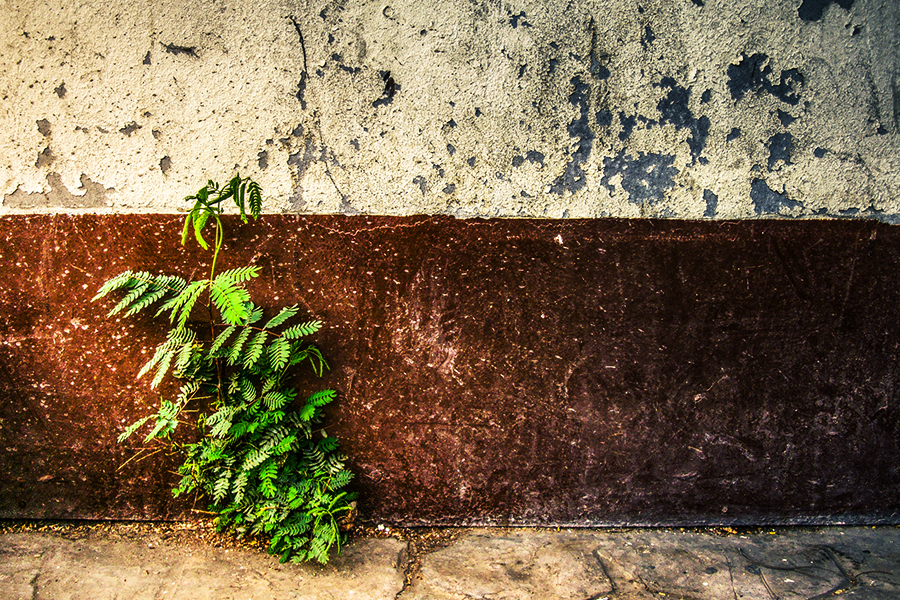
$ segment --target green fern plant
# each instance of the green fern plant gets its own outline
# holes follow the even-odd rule
[[[115,294],[121,297],[108,314],[130,316],[154,307],[156,316],[167,315],[171,326],[166,339],[140,371],[138,378],[152,372],[151,388],[156,388],[168,374],[184,382],[176,398],[162,401],[158,411],[128,426],[118,438],[120,444],[143,428],[150,428],[143,441],[160,441],[183,453],[184,461],[178,470],[182,480],[172,489],[175,496],[194,493],[209,500],[218,530],[268,538],[268,551],[282,560],[327,562],[332,549],[340,552],[345,527],[355,509],[355,495],[344,490],[352,478],[336,440],[320,428],[323,407],[336,399],[335,390],[322,390],[301,401],[290,384],[290,375],[298,365],[307,363],[319,377],[328,366],[319,349],[307,339],[323,325],[317,319],[291,324],[300,312],[296,306],[286,307],[264,322],[263,310],[252,302],[245,283],[260,273],[256,265],[216,272],[216,262],[223,243],[222,205],[234,200],[243,222],[260,217],[262,201],[259,185],[237,175],[221,188],[212,181],[186,200],[194,203],[185,220],[181,244],[186,244],[192,231],[201,248],[213,251],[208,279],[188,281],[178,276],[127,271],[105,282],[93,300]],[[196,443],[179,444],[171,436],[188,413],[194,414],[201,435]],[[208,224],[215,230],[211,249],[203,234]],[[208,322],[193,318],[205,306]]]

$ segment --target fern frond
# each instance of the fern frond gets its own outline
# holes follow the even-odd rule
[[[178,372],[183,372],[188,366],[192,358],[196,354],[195,350],[200,346],[195,345],[196,332],[190,330],[188,338],[184,343],[178,353],[178,357],[175,364],[175,370]]]
[[[174,349],[170,349],[162,357],[157,366],[157,371],[150,385],[151,389],[155,389],[165,376],[171,364],[175,351]]]
[[[277,391],[271,392],[263,396],[263,400],[268,410],[273,411],[277,410],[294,400],[295,394],[294,390],[287,390],[285,391]]]
[[[151,289],[146,290],[142,296],[134,301],[132,305],[125,314],[129,316],[133,315],[141,311],[164,297],[170,290],[163,288]]]
[[[336,397],[337,394],[335,390],[328,389],[330,390],[322,390],[314,393],[307,398],[307,403],[319,407],[326,405],[333,401]]]
[[[136,281],[132,279],[127,284],[131,289],[123,299],[109,311],[108,316],[113,316],[131,306],[134,301],[141,297],[150,286],[149,282],[143,281]]]
[[[231,482],[231,478],[232,472],[227,469],[222,469],[220,476],[216,481],[214,485],[213,500],[217,504],[223,500],[228,493]]]
[[[181,386],[177,400],[178,403],[185,405],[191,400],[193,396],[200,388],[200,382],[197,380],[192,380]]]
[[[319,410],[315,405],[307,403],[301,409],[297,414],[300,420],[305,421],[312,421],[318,416]]]
[[[243,347],[249,337],[251,330],[245,327],[238,336],[228,352],[227,359],[229,365],[233,365],[239,362]]]
[[[156,438],[161,438],[168,437],[175,429],[177,425],[177,417],[181,407],[169,401],[162,401],[159,412],[151,417],[156,419],[157,422],[152,430],[146,437],[144,441],[147,443]]]
[[[253,324],[257,322],[261,319],[263,315],[263,311],[261,307],[256,307],[251,301],[248,305],[248,311],[250,314],[246,324],[249,325]]]
[[[117,443],[122,443],[127,439],[145,424],[152,416],[143,417],[143,418],[130,425],[122,432],[117,439]]]
[[[232,493],[234,497],[234,503],[240,504],[244,498],[244,493],[248,480],[248,473],[245,471],[241,471],[234,479],[232,485]]]
[[[247,378],[239,378],[239,389],[244,403],[249,404],[253,403],[256,400],[257,396],[256,388],[251,380]]]
[[[226,274],[220,274],[210,285],[210,297],[213,303],[219,311],[224,322],[230,325],[239,325],[244,323],[250,315],[247,305],[250,300],[249,292],[236,281],[224,276]]]
[[[233,333],[237,329],[233,325],[226,328],[223,332],[218,335],[210,347],[207,354],[209,358],[215,357],[218,351]]]
[[[278,466],[275,461],[270,459],[265,463],[261,466],[258,474],[261,479],[275,479],[278,474]]]
[[[232,419],[237,411],[237,407],[223,407],[208,417],[206,423],[211,427],[210,436],[217,438],[224,438],[229,433],[232,426]]]
[[[277,488],[271,480],[267,479],[263,479],[260,483],[258,489],[259,491],[265,498],[270,499],[274,498],[277,494]],[[271,529],[271,525],[267,525],[267,529]]]
[[[224,285],[225,283],[236,284],[244,283],[255,277],[257,277],[261,268],[257,266],[250,265],[245,267],[235,268],[221,272],[215,279],[215,281],[220,282]]]
[[[203,292],[209,285],[209,280],[198,280],[190,283],[186,288],[181,291],[168,308],[170,311],[170,322],[174,322],[177,317],[179,329],[184,327],[196,303]]]
[[[291,341],[282,337],[277,338],[269,345],[268,350],[269,359],[273,369],[278,371],[284,368],[287,364],[290,357],[291,349]]]
[[[314,334],[321,328],[322,322],[318,320],[314,320],[293,326],[285,330],[282,334],[282,336],[288,339],[296,339]]]
[[[293,449],[294,442],[296,441],[296,436],[291,435],[284,438],[277,443],[271,450],[272,456],[280,456]]]
[[[353,479],[353,474],[349,471],[342,469],[337,472],[331,479],[328,485],[330,489],[337,490],[347,485]]]
[[[260,185],[256,182],[251,180],[248,185],[249,207],[251,216],[255,219],[259,218],[261,212],[262,198]]]
[[[241,466],[242,475],[261,464],[272,455],[269,449],[264,450],[262,449],[256,449],[249,452]]]
[[[337,449],[339,445],[339,440],[335,437],[325,437],[318,442],[317,447],[319,451],[326,454],[332,452]]]
[[[256,334],[244,353],[243,358],[243,366],[248,369],[253,367],[256,364],[263,352],[265,342],[268,332],[266,331],[261,331]]]
[[[105,282],[92,299],[92,302],[102,298],[112,292],[124,287],[132,277],[133,273],[130,269],[110,279]]]
[[[268,321],[264,327],[264,329],[270,329],[278,326],[294,316],[299,312],[299,308],[295,305],[293,306],[284,308],[274,317]]]

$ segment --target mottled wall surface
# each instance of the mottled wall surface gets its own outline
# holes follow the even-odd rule
[[[328,433],[342,438],[357,480],[363,519],[410,524],[514,524],[894,522],[900,517],[900,347],[900,228],[879,223],[838,221],[704,223],[598,220],[458,220],[447,217],[271,216],[258,226],[234,227],[220,269],[253,261],[263,269],[252,288],[266,307],[295,304],[327,325],[316,337],[332,364],[328,377],[300,380],[305,393],[331,385],[342,393],[329,411]],[[47,216],[0,218],[0,384],[0,517],[162,518],[186,514],[191,502],[174,503],[166,486],[177,478],[162,455],[123,465],[139,444],[116,446],[117,434],[173,389],[154,390],[134,376],[164,338],[164,329],[150,319],[107,319],[102,314],[113,302],[89,303],[102,281],[129,267],[187,274],[198,254],[171,244],[181,228],[177,216]]]
[[[270,210],[307,213],[545,217],[647,217],[717,219],[772,217],[859,216],[895,221],[900,213],[900,5],[891,0],[685,0],[628,2],[595,0],[416,1],[236,2],[9,0],[0,7],[0,115],[5,136],[0,141],[0,192],[3,212],[171,212],[207,178],[226,178],[236,169],[259,180],[274,199]]]
[[[227,261],[263,265],[264,276],[253,283],[262,305],[297,304],[328,324],[319,338],[335,369],[323,383],[342,392],[330,415],[351,456],[365,518],[412,524],[896,521],[900,512],[900,406],[897,399],[900,283],[900,76],[900,4],[892,0],[572,0],[466,1],[8,0],[0,4],[0,348],[0,517],[158,518],[188,514],[167,492],[173,458],[126,462],[131,449],[114,444],[121,427],[143,415],[159,397],[133,378],[163,332],[148,320],[108,320],[90,299],[103,280],[128,267],[192,275],[193,251],[174,247],[182,201],[210,178],[222,181],[237,171],[262,183],[270,216],[257,228],[235,229]]]

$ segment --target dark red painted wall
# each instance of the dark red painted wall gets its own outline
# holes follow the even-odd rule
[[[253,262],[264,269],[252,286],[264,305],[297,304],[327,325],[317,338],[333,365],[326,379],[304,381],[310,391],[331,385],[343,393],[329,414],[356,471],[363,518],[404,524],[527,523],[781,523],[811,521],[897,521],[900,514],[900,362],[897,350],[900,343],[900,228],[868,221],[748,221],[744,222],[464,220],[419,217],[271,216],[249,227],[228,221],[233,235],[219,268]],[[163,518],[184,515],[190,505],[169,498],[174,460],[161,454],[121,466],[134,451],[114,442],[123,425],[143,415],[159,394],[133,378],[166,329],[148,319],[106,319],[109,304],[89,302],[104,280],[129,267],[199,276],[187,268],[203,252],[177,247],[181,220],[172,216],[55,216],[5,216],[0,223],[0,459],[0,517]]]

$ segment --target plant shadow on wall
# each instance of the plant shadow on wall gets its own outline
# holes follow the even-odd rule
[[[307,364],[319,377],[328,365],[317,347],[305,339],[319,330],[322,322],[315,320],[289,325],[299,312],[296,306],[287,307],[263,322],[263,310],[252,302],[244,284],[259,273],[260,267],[248,266],[216,273],[216,262],[223,242],[222,205],[233,199],[243,222],[260,216],[262,200],[259,185],[237,175],[222,188],[212,181],[186,200],[194,203],[185,220],[181,244],[185,245],[192,233],[202,248],[213,252],[208,279],[188,281],[178,276],[127,271],[105,282],[93,300],[115,293],[123,297],[108,314],[133,315],[154,306],[157,316],[167,315],[171,326],[166,339],[137,377],[153,372],[152,389],[169,374],[184,382],[175,400],[162,400],[158,411],[128,426],[119,438],[120,444],[143,427],[150,428],[144,443],[161,442],[182,454],[185,460],[178,470],[181,480],[173,490],[175,497],[192,493],[208,499],[219,531],[266,537],[270,554],[279,554],[282,560],[327,562],[333,547],[338,553],[355,509],[354,494],[343,490],[352,477],[338,448],[338,441],[321,429],[322,407],[336,398],[335,390],[322,390],[299,402],[289,379],[298,366]],[[187,414],[196,415],[199,442],[179,444],[171,435]],[[203,234],[208,224],[215,230],[211,248]],[[191,317],[202,312],[206,318]]]

